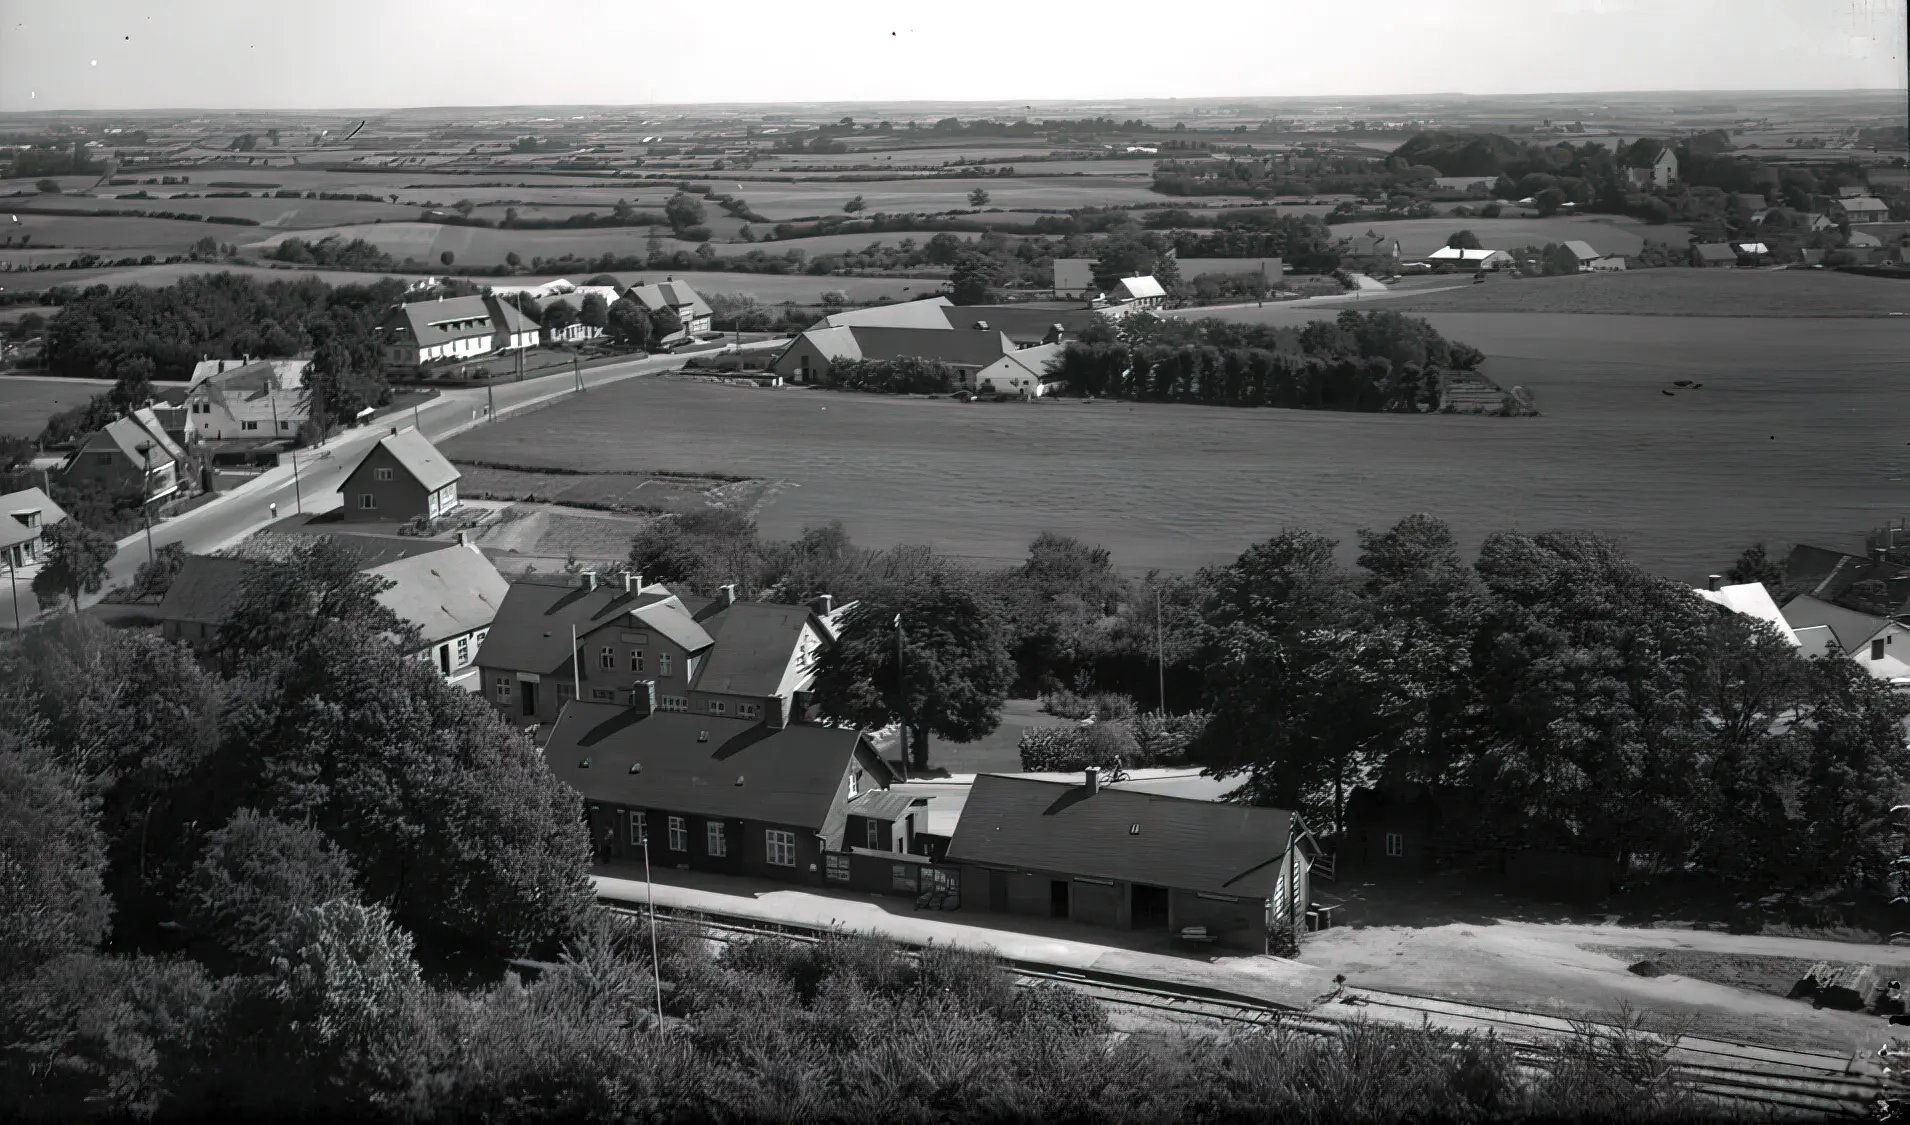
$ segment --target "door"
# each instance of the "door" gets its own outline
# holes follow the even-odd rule
[[[997,913],[1005,913],[1009,912],[1008,877],[1005,872],[990,871],[988,878],[988,910]]]
[[[1069,882],[1061,880],[1051,880],[1051,917],[1063,919],[1069,918]]]
[[[538,684],[530,682],[520,682],[519,686],[522,705],[522,715],[527,718],[534,718],[537,710],[537,702]]]
[[[448,643],[439,647],[438,658],[441,674],[448,677],[451,671],[451,647]]]
[[[1166,927],[1169,921],[1168,912],[1169,894],[1167,888],[1139,885],[1132,885],[1131,922],[1134,929]]]

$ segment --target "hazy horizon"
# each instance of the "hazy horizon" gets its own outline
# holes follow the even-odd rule
[[[891,4],[851,3],[824,27],[763,0],[741,0],[722,9],[719,25],[684,25],[669,8],[607,0],[580,0],[559,10],[491,0],[428,0],[390,8],[365,0],[298,4],[200,0],[82,0],[62,6],[21,7],[0,31],[0,112],[356,112],[412,109],[609,108],[900,103],[1006,104],[1293,99],[1749,93],[1885,93],[1906,87],[1904,0],[1536,0],[1520,8],[1498,0],[1345,0],[1333,5],[1212,0],[1176,9],[1175,20],[1085,19],[1079,6],[977,0],[934,24]]]

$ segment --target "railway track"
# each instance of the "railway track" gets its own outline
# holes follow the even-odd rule
[[[1434,1021],[1444,1030],[1489,1033],[1510,1045],[1522,1070],[1537,1074],[1558,1063],[1577,1027],[1556,1017],[1347,988],[1309,1011],[1193,985],[1169,985],[1134,976],[1004,959],[1020,985],[1060,984],[1110,1006],[1235,1028],[1283,1029],[1320,1037],[1342,1037],[1361,1016],[1414,1026]],[[1673,1047],[1667,1060],[1678,1079],[1695,1091],[1727,1103],[1785,1115],[1845,1119],[1876,1117],[1887,1086],[1875,1076],[1847,1074],[1848,1060],[1840,1057],[1683,1037]],[[658,921],[699,928],[715,941],[732,941],[761,936],[816,943],[832,933],[827,927],[657,908]],[[647,912],[621,902],[599,900],[607,910],[640,917]],[[895,942],[914,952],[923,947]]]

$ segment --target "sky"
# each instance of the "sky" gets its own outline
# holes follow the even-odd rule
[[[772,0],[667,5],[649,0],[570,0],[550,6],[513,0],[2,0],[0,15],[0,111],[150,109],[379,109],[421,106],[588,105],[858,101],[1166,98],[1549,93],[1648,90],[1897,90],[1905,87],[1905,0],[1197,0],[1168,4],[1113,0],[964,0],[960,4],[842,0],[819,8]]]

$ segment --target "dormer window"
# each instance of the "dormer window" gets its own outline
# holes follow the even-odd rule
[[[849,776],[849,784],[848,795],[852,800],[859,795],[864,771],[858,766],[851,769]]]

